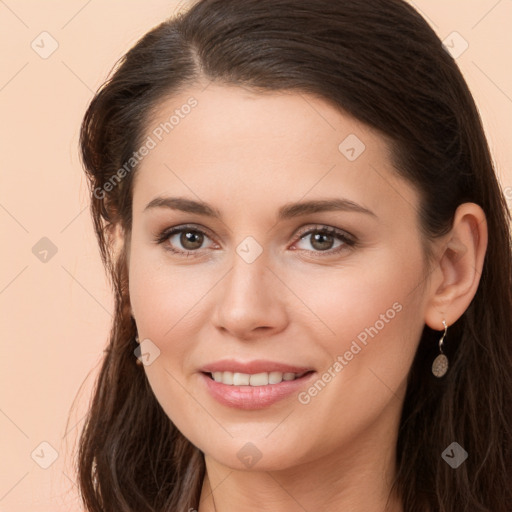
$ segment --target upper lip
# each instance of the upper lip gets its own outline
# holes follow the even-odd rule
[[[312,368],[303,366],[294,366],[289,364],[265,360],[254,360],[245,362],[233,360],[220,360],[204,366],[199,370],[206,373],[221,372],[225,371],[249,374],[254,374],[266,372],[276,372],[300,374],[313,370]]]

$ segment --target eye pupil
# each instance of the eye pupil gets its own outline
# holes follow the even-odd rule
[[[203,235],[200,233],[192,231],[181,232],[180,242],[185,249],[190,250],[200,248],[203,242]]]
[[[333,236],[325,233],[317,233],[315,234],[314,234],[311,242],[313,247],[314,247],[319,250],[328,250],[332,247],[333,241]],[[314,245],[319,242],[319,247]]]

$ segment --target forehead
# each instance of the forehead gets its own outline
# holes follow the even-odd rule
[[[321,99],[305,93],[285,91],[263,93],[243,88],[210,83],[207,87],[201,86],[193,87],[160,103],[147,124],[144,139],[151,148],[139,163],[134,188],[134,204],[165,192],[183,196],[213,197],[213,202],[237,203],[245,207],[267,205],[272,198],[280,203],[326,195],[348,197],[352,200],[384,210],[387,202],[400,199],[405,210],[414,207],[417,201],[415,191],[397,175],[392,166],[388,145],[379,133]]]

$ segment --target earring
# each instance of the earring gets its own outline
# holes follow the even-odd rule
[[[439,349],[440,353],[433,362],[432,367],[432,371],[433,375],[439,378],[444,376],[447,372],[449,364],[447,356],[443,352],[443,344],[447,331],[447,323],[443,319],[444,332],[442,336],[439,341]]]
[[[136,364],[140,366],[140,365],[144,365],[143,364],[142,360],[137,357],[136,360]],[[137,344],[141,344],[140,343],[138,335],[138,333],[135,337],[135,341]]]

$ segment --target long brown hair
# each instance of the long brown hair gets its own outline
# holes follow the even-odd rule
[[[162,100],[202,79],[268,91],[289,90],[316,95],[377,130],[390,141],[395,168],[421,192],[420,214],[426,242],[449,231],[457,205],[469,201],[481,205],[487,217],[489,242],[479,288],[466,313],[451,327],[447,350],[451,365],[447,376],[437,381],[429,369],[436,354],[438,334],[425,326],[409,377],[396,450],[398,471],[395,486],[407,512],[510,512],[512,508],[512,371],[512,267],[509,211],[498,183],[477,109],[458,67],[427,23],[411,6],[401,0],[198,0],[183,14],[166,21],[147,33],[123,58],[91,102],[81,128],[81,154],[90,185],[92,214],[102,256],[115,292],[116,309],[109,343],[98,377],[86,423],[80,439],[77,463],[80,489],[87,511],[185,511],[197,507],[205,470],[203,454],[180,433],[162,410],[134,356],[136,327],[130,313],[126,252],[113,253],[111,231],[119,225],[129,238],[132,212],[132,187],[136,166],[114,187],[105,187],[142,143],[149,115]],[[469,452],[469,459],[455,470],[442,459],[441,452],[455,440]]]

